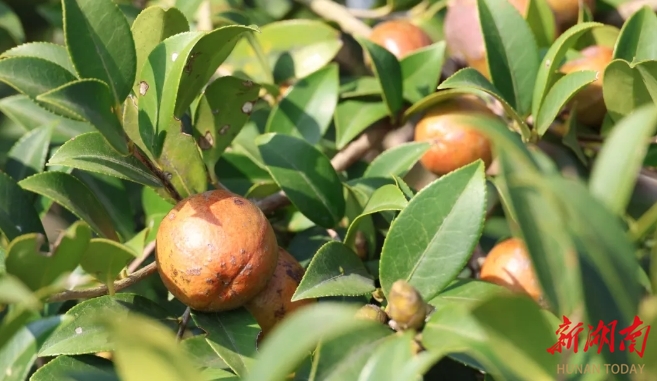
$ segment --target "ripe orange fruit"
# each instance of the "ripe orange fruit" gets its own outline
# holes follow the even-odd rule
[[[570,61],[561,66],[561,71],[566,74],[578,71],[587,70],[595,70],[598,74],[598,78],[575,95],[571,102],[576,102],[577,120],[581,123],[590,126],[596,127],[602,125],[606,111],[607,111],[603,96],[603,74],[608,64],[612,61],[613,49],[605,46],[596,45],[587,47],[581,51],[582,57]]]
[[[429,110],[416,126],[415,133],[415,141],[429,141],[432,145],[420,160],[423,167],[438,176],[446,174],[473,162],[478,159],[482,159],[486,167],[490,166],[493,159],[491,144],[488,138],[477,130],[467,125],[463,125],[457,118],[469,115],[477,114],[492,118],[498,118],[479,98],[468,96],[463,96],[440,103]]]
[[[291,300],[305,272],[300,263],[290,254],[282,248],[279,248],[278,262],[274,273],[265,287],[263,291],[247,302],[244,306],[254,317],[260,326],[262,331],[261,337],[263,337],[269,332],[282,320],[290,313],[306,305],[316,302],[316,299],[304,299],[293,302]]]
[[[480,274],[480,279],[503,286],[514,292],[523,293],[527,294],[537,301],[541,300],[542,292],[538,281],[530,258],[523,241],[516,238],[510,238],[499,243],[491,250],[485,259]]]
[[[432,44],[431,38],[419,27],[405,20],[390,20],[378,24],[373,28],[369,39],[385,48],[400,59],[417,50]]]
[[[163,219],[156,235],[156,260],[160,276],[167,289],[184,304],[198,311],[220,311],[238,308],[262,291],[275,271],[278,258],[278,246],[274,232],[269,222],[259,208],[245,198],[224,190],[214,190],[188,197],[177,204]]]

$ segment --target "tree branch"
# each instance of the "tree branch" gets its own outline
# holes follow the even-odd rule
[[[371,28],[366,24],[352,15],[348,9],[337,3],[330,0],[297,0],[297,2],[305,5],[315,13],[323,18],[337,23],[342,30],[353,35],[367,37],[371,34]]]

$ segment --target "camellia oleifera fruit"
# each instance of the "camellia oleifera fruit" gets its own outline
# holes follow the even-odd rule
[[[480,279],[489,282],[503,286],[514,292],[527,294],[540,303],[542,299],[542,293],[530,258],[523,241],[517,238],[511,238],[503,241],[494,246],[485,259],[480,272]]]
[[[493,158],[490,140],[483,134],[470,126],[464,124],[459,118],[470,115],[478,115],[492,119],[499,118],[480,99],[473,96],[461,96],[441,103],[429,109],[416,126],[415,133],[415,141],[427,141],[431,143],[429,150],[424,154],[420,161],[423,167],[438,176],[446,174],[480,159],[484,162],[486,167],[490,166]]]
[[[163,219],[156,235],[156,262],[161,279],[172,295],[191,308],[201,311],[222,311],[238,308],[263,290],[274,273],[278,259],[278,246],[274,232],[269,222],[257,206],[244,198],[224,190],[213,190],[191,196],[179,202]]]
[[[269,280],[263,291],[247,302],[244,306],[252,315],[261,327],[262,333],[261,337],[265,336],[283,319],[289,314],[306,305],[316,302],[316,299],[303,299],[293,302],[291,299],[295,292],[305,272],[300,263],[290,254],[282,248],[279,248],[278,262],[274,274]]]
[[[582,56],[573,60],[569,61],[562,65],[560,70],[566,74],[579,71],[588,70],[592,70],[597,72],[597,79],[578,92],[571,101],[571,104],[576,103],[576,110],[577,120],[581,123],[593,127],[597,127],[602,124],[607,110],[604,100],[603,93],[603,74],[608,64],[612,61],[613,55],[613,49],[605,46],[597,45],[586,47],[580,52]]]
[[[369,39],[385,48],[400,59],[417,50],[432,44],[431,38],[419,27],[405,20],[390,20],[378,24],[373,28]]]

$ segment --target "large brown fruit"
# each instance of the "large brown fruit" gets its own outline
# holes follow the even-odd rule
[[[498,118],[482,101],[475,97],[469,96],[462,96],[441,103],[430,109],[418,123],[415,130],[415,141],[429,141],[432,145],[420,160],[423,167],[438,176],[446,174],[480,159],[484,162],[486,167],[490,166],[493,158],[490,140],[480,132],[472,127],[462,123],[458,118],[470,115],[479,115],[493,119]]]
[[[476,0],[449,0],[444,21],[444,35],[447,46],[451,56],[463,62],[477,70],[490,80],[490,73],[488,67],[484,41],[477,8]],[[525,18],[528,10],[529,0],[508,0]]]
[[[540,303],[542,294],[539,283],[535,274],[532,263],[523,241],[516,238],[510,238],[499,243],[491,250],[485,260],[480,273],[480,279],[503,286],[514,292],[527,294]]]
[[[265,336],[282,320],[289,314],[306,305],[316,302],[316,299],[304,299],[293,302],[291,300],[304,274],[304,270],[300,263],[290,254],[282,248],[279,248],[278,262],[275,272],[262,292],[249,301],[244,306],[254,317],[260,326],[262,331],[261,338]]]
[[[432,44],[431,38],[419,27],[405,20],[390,20],[378,24],[373,28],[369,39],[374,42],[384,47],[399,59],[403,58],[409,54],[417,50]]]
[[[577,23],[579,15],[579,4],[580,0],[547,0],[548,4],[553,11],[558,28],[561,33]],[[583,4],[587,6],[592,12],[595,12],[596,4],[596,0],[582,0]]]
[[[214,190],[188,197],[177,204],[163,219],[157,233],[156,242],[156,259],[159,273],[167,289],[184,304],[199,311],[220,311],[238,308],[262,291],[275,271],[278,258],[278,246],[274,232],[269,222],[259,208],[245,198],[224,190]]]
[[[571,102],[572,103],[576,102],[577,120],[581,123],[592,127],[596,127],[601,125],[607,110],[604,102],[603,93],[603,74],[608,64],[612,61],[613,49],[605,46],[596,45],[587,47],[581,51],[582,57],[575,59],[564,64],[560,70],[566,74],[578,71],[587,70],[593,70],[597,72],[598,76],[596,80],[578,92]]]

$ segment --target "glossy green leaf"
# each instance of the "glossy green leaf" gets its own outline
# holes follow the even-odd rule
[[[444,41],[439,42],[413,52],[401,59],[400,63],[403,81],[403,95],[405,100],[411,103],[417,102],[429,94],[434,93],[440,79],[443,65],[445,58],[446,45]]]
[[[215,80],[207,87],[196,111],[193,133],[199,147],[201,148],[204,160],[208,168],[214,168],[220,157],[240,132],[250,116],[250,110],[257,101],[260,87],[252,82],[229,76],[224,76]]]
[[[352,221],[344,238],[345,245],[352,247],[355,241],[357,231],[360,223],[363,218],[372,214],[384,211],[397,211],[402,210],[408,205],[408,201],[400,189],[396,185],[388,184],[379,188],[374,192],[365,205],[361,213],[354,219]]]
[[[397,115],[403,104],[403,79],[401,66],[398,60],[393,54],[383,47],[362,37],[355,37],[371,60],[374,73],[381,85],[383,99],[387,107],[388,114],[393,120],[396,119]]]
[[[530,0],[528,4],[526,19],[528,24],[534,35],[538,48],[549,48],[553,42],[556,36],[556,30],[555,16],[549,4],[546,0]]]
[[[278,381],[283,379],[299,365],[307,355],[321,341],[327,341],[331,339],[350,332],[356,332],[369,326],[379,324],[374,322],[356,318],[357,307],[333,302],[326,302],[304,307],[284,320],[279,325],[260,346],[254,366],[243,381]],[[302,331],[305,335],[298,335]]]
[[[336,55],[342,46],[340,32],[321,20],[299,19],[292,19],[272,22],[262,26],[261,31],[253,36],[262,48],[264,54],[277,82],[298,78],[303,78],[328,64]],[[264,72],[255,52],[247,39],[242,39],[235,47],[232,53],[226,62],[229,69],[243,72],[256,82],[266,84],[269,80]]]
[[[343,148],[361,133],[376,122],[387,116],[387,109],[385,103],[378,101],[371,101],[356,99],[339,102],[335,111],[334,120],[336,128],[336,148],[341,149]]]
[[[429,142],[411,142],[402,144],[385,151],[374,159],[365,172],[363,177],[390,177],[395,176],[404,177],[413,167],[423,155],[427,152],[430,147]]]
[[[162,154],[158,159],[157,163],[164,175],[169,180],[176,190],[181,198],[185,198],[194,194],[202,193],[206,190],[208,185],[206,168],[198,148],[192,136],[184,133],[178,133],[174,129],[165,141]]]
[[[338,66],[333,63],[296,82],[286,93],[279,103],[274,106],[269,116],[265,131],[290,135],[302,138],[311,144],[317,144],[326,132],[330,124],[337,105],[339,80]]]
[[[206,332],[205,339],[214,352],[238,375],[244,377],[253,365],[255,360],[257,339],[260,332],[260,328],[255,320],[247,310],[241,309],[214,314],[193,312],[192,316],[195,323]]]
[[[64,35],[67,48],[73,64],[81,78],[96,79],[105,83],[109,88],[111,106],[116,107],[122,103],[128,95],[133,84],[136,73],[136,55],[134,42],[128,21],[113,1],[109,0],[62,0],[64,27]]]
[[[359,77],[342,77],[340,87],[340,99],[373,96],[381,96],[381,85],[377,78],[373,76],[363,76]]]
[[[538,71],[539,57],[538,49],[529,26],[520,13],[506,0],[477,0],[481,28],[482,28],[492,82],[511,106],[522,116],[529,115],[531,107],[531,96]]]
[[[625,21],[623,25],[617,40],[613,56],[614,59],[622,59],[628,62],[638,62],[646,60],[653,60],[657,59],[657,45],[651,37],[657,33],[657,16],[653,10],[646,6],[644,6]]]
[[[328,158],[307,142],[295,137],[279,134],[271,133],[259,136],[256,141],[261,155],[270,173],[276,182],[285,192],[293,204],[307,217],[316,224],[328,228],[333,227],[343,216],[345,212],[345,203],[342,184]]]
[[[35,42],[31,42],[20,45],[1,53],[0,58],[11,57],[18,57],[22,56],[40,58],[49,61],[58,65],[69,71],[72,75],[77,76],[75,69],[72,64],[69,54],[64,46],[44,41],[39,41]]]
[[[72,272],[78,265],[91,237],[91,230],[87,225],[81,222],[76,222],[61,234],[51,252],[44,252],[40,250],[44,242],[45,236],[35,233],[23,235],[13,240],[8,247],[8,255],[6,259],[7,272],[17,277],[27,286],[34,291],[53,284],[60,276]]]
[[[114,296],[101,296],[81,302],[70,309],[64,314],[65,320],[47,339],[39,350],[39,357],[50,356],[73,355],[111,351],[116,348],[115,343],[110,337],[106,329],[98,323],[98,319],[103,317],[112,316],[116,318],[117,322],[130,325],[133,317],[138,314],[145,315],[155,319],[162,320],[167,319],[167,313],[162,307],[144,297],[132,294],[119,293]]]
[[[61,323],[61,316],[56,316],[39,320],[32,322],[27,325],[20,328],[4,346],[0,350],[0,368],[3,369],[3,380],[8,381],[21,381],[26,380],[34,363],[37,358],[37,353],[38,347],[49,334]]]
[[[58,356],[50,361],[40,368],[31,376],[30,381],[53,381],[57,380],[66,381],[82,381],[91,380],[114,381],[120,381],[111,361],[95,355],[82,355],[80,356]]]
[[[132,181],[149,186],[157,187],[161,186],[160,180],[154,175],[150,171],[145,165],[133,156],[123,156],[110,147],[107,142],[99,132],[91,132],[80,135],[75,138],[70,140],[58,149],[48,162],[49,166],[57,165],[70,167],[111,176]]]
[[[518,124],[525,139],[529,137],[529,128],[524,120],[519,114],[504,97],[496,87],[491,83],[478,71],[472,68],[466,68],[457,72],[440,84],[439,89],[454,89],[460,92],[477,94],[476,91],[481,91],[496,98],[501,104],[506,114]],[[428,107],[449,94],[441,93],[435,93],[425,97],[421,103],[417,103],[405,113],[408,114],[415,113]]]
[[[189,31],[189,25],[188,21],[178,8],[173,7],[165,9],[158,5],[149,7],[141,11],[133,23],[131,29],[134,41],[136,53],[136,65],[137,73],[140,73],[149,55],[159,43],[172,36],[181,33]]]
[[[623,60],[619,59],[609,63],[604,71],[603,90],[604,101],[609,115],[613,121],[618,122],[623,118],[629,115],[636,109],[645,104],[657,101],[651,97],[651,93],[647,87],[648,83],[645,80],[637,66],[633,66]]]
[[[351,296],[364,295],[375,290],[374,281],[360,259],[353,250],[339,242],[333,241],[322,246],[313,257],[304,275],[291,300],[293,301],[312,298],[331,296]]]
[[[96,127],[114,149],[124,155],[129,154],[125,134],[119,120],[112,111],[112,99],[107,85],[97,79],[84,79],[69,83],[38,96],[37,101],[45,107],[59,114],[75,120],[87,122]]]
[[[19,185],[24,189],[51,199],[67,209],[78,217],[87,222],[95,232],[108,239],[119,240],[112,221],[108,213],[92,192],[79,180],[69,174],[61,172],[45,172],[30,177],[19,182]]]
[[[38,233],[45,236],[45,232],[39,217],[32,203],[32,198],[10,177],[6,174],[0,171],[0,194],[4,196],[0,198],[0,230],[6,237],[10,241],[23,234],[32,233]]]
[[[539,109],[543,103],[545,97],[558,78],[559,74],[557,70],[569,49],[573,47],[579,38],[586,33],[594,28],[604,25],[600,23],[587,22],[579,24],[570,28],[558,37],[544,56],[542,61],[538,67],[538,71],[533,91],[531,107],[532,115],[538,115]]]
[[[405,332],[399,336],[391,336],[382,343],[374,350],[364,366],[358,378],[358,381],[372,381],[405,379],[409,378],[399,378],[399,375],[406,365],[412,361],[414,354],[412,351],[413,345],[413,332]]]
[[[105,283],[112,282],[129,262],[135,258],[133,251],[123,245],[111,240],[100,238],[95,238],[90,241],[88,246],[82,257],[80,264],[83,270],[93,276],[101,282]]]
[[[556,81],[547,94],[539,110],[535,124],[535,128],[540,137],[543,135],[554,121],[563,107],[582,89],[596,80],[598,75],[596,71],[589,70],[570,73],[562,77]]]
[[[229,369],[228,365],[221,359],[208,343],[204,335],[196,335],[189,338],[181,340],[180,344],[186,351],[194,361],[197,366],[210,368],[213,369]]]
[[[38,128],[46,124],[52,123],[54,126],[52,137],[52,144],[62,143],[82,133],[94,131],[94,127],[84,122],[76,121],[59,116],[41,107],[30,98],[22,94],[18,94],[0,99],[0,111],[13,121],[28,130]]]
[[[615,214],[623,214],[629,202],[636,181],[636,177],[640,170],[649,144],[649,139],[657,129],[657,111],[653,105],[648,105],[636,110],[629,116],[621,120],[613,129],[603,145],[594,164],[589,181],[590,192],[599,199]]]
[[[366,364],[367,360],[376,349],[386,342],[386,339],[391,337],[392,333],[389,328],[380,324],[372,326],[365,327],[356,334],[350,332],[320,343],[313,360],[313,367],[314,379],[318,381],[327,381],[356,380]],[[409,345],[409,352],[411,348]]]
[[[14,180],[18,181],[35,174],[43,171],[47,155],[48,155],[49,147],[54,126],[53,124],[48,124],[32,130],[21,137],[12,147],[7,154],[6,173],[11,176]]]
[[[0,60],[0,80],[15,89],[19,92],[32,98],[61,86],[76,79],[73,74],[62,67],[52,62],[41,58],[31,57],[11,57]]]
[[[267,171],[259,166],[251,159],[247,155],[233,151],[223,153],[215,168],[216,176],[221,179],[222,184],[235,193],[242,195],[246,194],[253,187],[262,184],[276,184]]]
[[[25,33],[20,19],[13,10],[2,2],[0,4],[0,28],[6,30],[13,40],[16,45],[25,41]]]
[[[435,297],[427,302],[432,305],[438,308],[448,303],[458,303],[464,306],[473,306],[495,296],[502,294],[509,294],[510,291],[506,288],[489,282],[471,279],[457,279],[445,288]]]
[[[392,284],[399,279],[405,280],[417,288],[425,300],[433,297],[456,277],[467,261],[480,237],[483,227],[486,199],[486,189],[483,162],[478,161],[442,177],[424,188],[413,197],[409,203],[392,223],[382,249],[380,267],[380,279],[383,290],[387,296]]]
[[[115,320],[111,315],[102,320],[116,347],[113,358],[116,368],[121,380],[126,381],[141,381],[145,379],[150,379],[164,381],[178,381],[201,380],[200,372],[194,365],[190,358],[178,344],[174,332],[157,321],[136,315],[131,317],[129,324]]]

